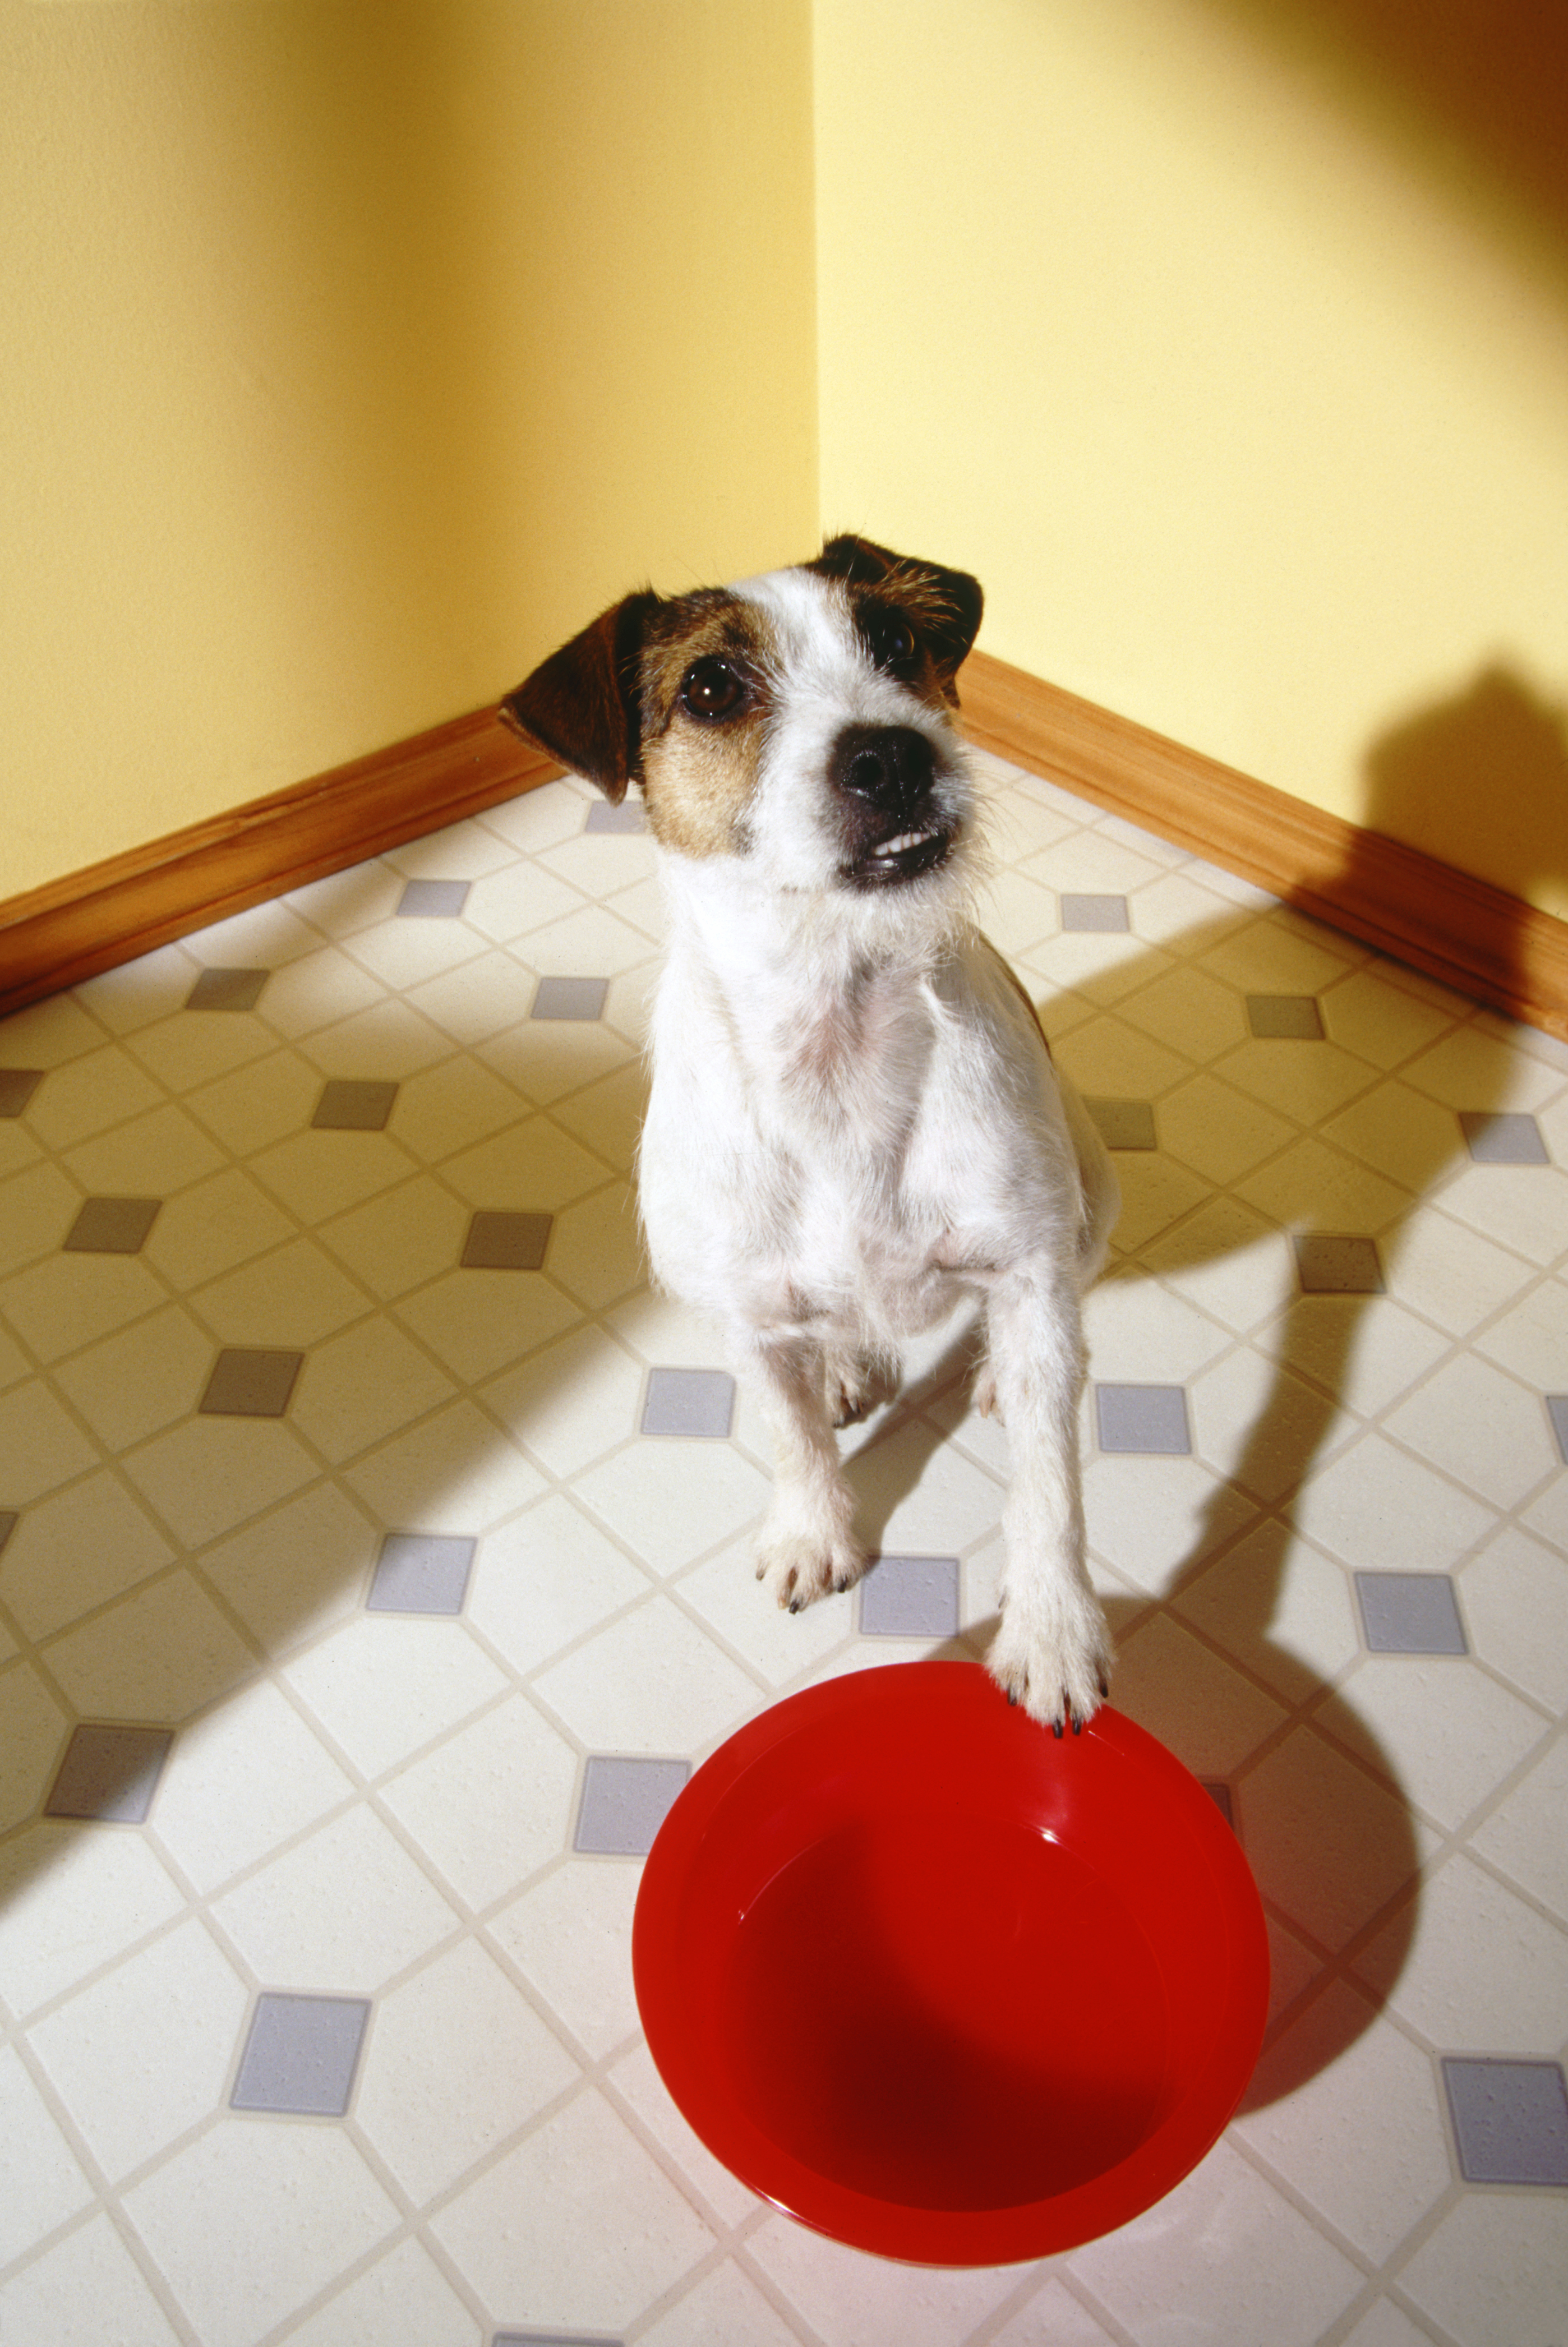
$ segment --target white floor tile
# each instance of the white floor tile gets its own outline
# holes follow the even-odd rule
[[[256,1976],[272,1990],[371,1995],[456,1928],[457,1915],[385,1825],[362,1805],[328,1823],[213,1902],[213,1916]]]
[[[829,2347],[875,2347],[882,2341],[907,2342],[907,2347],[957,2347],[1016,2288],[1017,2273],[1008,2270],[982,2269],[947,2270],[894,2263],[828,2240],[782,2215],[773,2217],[746,2240],[747,2255]]]
[[[1400,2273],[1399,2285],[1426,2314],[1469,2347],[1553,2347],[1562,2332],[1562,2310],[1568,2281],[1568,2206],[1560,2196],[1508,2196],[1471,2192],[1457,2202]]]
[[[555,1857],[565,1847],[578,1773],[577,1757],[532,1705],[514,1695],[385,1782],[380,1799],[463,1902],[483,1911]]]
[[[586,2091],[440,2211],[431,2229],[499,2324],[538,2330],[619,2332],[710,2251],[715,2239],[600,2094]]]
[[[593,2059],[600,2060],[638,2033],[639,2022],[630,1967],[632,1920],[641,1872],[640,1862],[630,1859],[569,1858],[490,1920],[488,1934]]]
[[[14,2047],[0,2048],[0,2267],[10,2263],[87,2206],[95,2195],[41,2094]]]
[[[497,2332],[646,2340],[654,2347],[1276,2346],[1559,2347],[1561,2195],[1464,2187],[1452,2175],[1438,2055],[1556,2055],[1568,2035],[1568,1885],[1561,1855],[1568,1682],[1568,1487],[1543,1399],[1568,1390],[1568,1047],[1494,1017],[1006,760],[979,758],[998,815],[994,917],[1067,1069],[1091,1094],[1153,1102],[1159,1148],[1119,1153],[1118,1276],[1090,1304],[1094,1378],[1184,1387],[1194,1456],[1103,1455],[1082,1412],[1091,1568],[1123,1648],[1114,1698],[1231,1791],[1238,1835],[1265,1892],[1278,2038],[1228,2143],[1138,2225],[1045,2267],[942,2274],[859,2257],[762,2210],[692,2135],[641,2041],[628,1952],[641,1865],[570,1850],[587,1752],[700,1755],[781,1691],[928,1653],[932,1641],[862,1636],[855,1596],[784,1614],[753,1578],[773,1443],[744,1391],[728,1440],[644,1437],[637,1426],[651,1368],[728,1368],[715,1327],[649,1289],[630,1178],[647,1087],[642,1051],[666,912],[649,836],[585,830],[597,792],[566,778],[216,927],[3,1022],[0,1060],[48,1071],[22,1115],[0,1120],[0,2332],[54,2346],[485,2347]],[[973,1413],[958,1332],[913,1348],[904,1400],[841,1440],[872,1544],[956,1556],[975,1652],[997,1608],[1009,1439]],[[236,2118],[225,2096],[256,1986],[373,2000],[348,2119]],[[143,1826],[42,1819],[75,1711],[178,1729]],[[1468,1657],[1367,1653],[1352,1571],[1452,1572]],[[460,1618],[365,1613],[385,1533],[445,1533],[477,1543]],[[220,1345],[274,1346],[306,1357],[282,1421],[205,1418],[196,1408]],[[461,1270],[471,1213],[498,1206],[554,1215],[543,1271]],[[1386,1294],[1303,1296],[1293,1235],[1375,1237]],[[84,1194],[162,1202],[138,1256],[60,1253]],[[1552,1163],[1515,1168],[1470,1159],[1460,1111],[1535,1115]],[[398,1086],[384,1133],[312,1128],[331,1077]],[[1312,994],[1326,1040],[1253,1038],[1247,993]],[[541,973],[609,980],[600,1020],[532,1019]],[[252,1011],[187,1011],[200,969],[267,969]],[[1126,895],[1127,933],[1061,931],[1061,892]],[[460,917],[400,918],[409,876],[471,883]]]
[[[53,2085],[110,2181],[125,2178],[210,2114],[231,2075],[249,1999],[247,1988],[201,1923],[191,1918],[99,1982],[62,2004],[33,2029],[32,2044]]]
[[[1367,2257],[1379,2262],[1389,2255],[1450,2186],[1451,2173],[1438,2076],[1431,2058],[1378,2014],[1370,2001],[1338,1983],[1329,1987],[1269,2051],[1255,2077],[1235,2131],[1286,2184],[1302,2195]]]
[[[1180,2335],[1172,2324],[1175,2306],[1191,2336],[1216,2342],[1268,2341],[1271,2347],[1312,2347],[1361,2287],[1362,2273],[1232,2149],[1223,2143],[1169,2198],[1122,2230],[1072,2254],[1069,2268],[1112,2312],[1140,2347],[1162,2347]]]
[[[466,1940],[438,1957],[381,2002],[365,2055],[354,2106],[356,2122],[405,2192],[420,2204],[446,2191],[580,2079],[579,2067],[489,1954]]]
[[[296,2121],[226,2117],[125,2196],[127,2214],[205,2347],[251,2347],[285,2317],[309,2301],[397,2227],[397,2211],[343,2132]]]
[[[179,2347],[178,2334],[108,2216],[101,2214],[55,2246],[7,2283],[0,2283],[0,2322],[18,2340],[49,2341],[51,2347],[97,2347],[108,2337],[118,2347]]]

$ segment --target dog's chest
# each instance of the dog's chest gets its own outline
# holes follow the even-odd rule
[[[946,1218],[932,1143],[948,1112],[931,1008],[917,987],[889,981],[774,1007],[717,1005],[712,991],[686,989],[677,977],[656,1029],[652,1093],[641,1166],[643,1214],[660,1277],[681,1293],[730,1309],[743,1293],[764,1316],[784,1296],[827,1313],[850,1307],[892,1323],[927,1317]]]

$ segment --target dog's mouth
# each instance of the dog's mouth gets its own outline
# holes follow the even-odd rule
[[[908,830],[865,848],[845,870],[845,876],[857,887],[875,887],[900,885],[933,871],[945,862],[955,841],[956,829],[941,825],[932,825]]]

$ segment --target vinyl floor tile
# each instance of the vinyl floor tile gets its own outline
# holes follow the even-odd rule
[[[957,1322],[912,1349],[905,1398],[840,1438],[874,1571],[856,1594],[781,1612],[752,1570],[772,1492],[767,1429],[709,1322],[650,1289],[631,1185],[663,906],[641,811],[568,777],[104,975],[0,1025],[0,2330],[32,2347],[492,2347],[517,2340],[679,2347],[1558,2347],[1568,2251],[1561,2066],[1568,2024],[1568,1881],[1561,1854],[1568,1670],[1568,1055],[1041,779],[982,755],[999,808],[995,927],[1112,1148],[1124,1198],[1111,1276],[1090,1298],[1084,1488],[1092,1572],[1122,1647],[1113,1696],[1218,1790],[1262,1890],[1274,1963],[1271,2034],[1242,2116],[1178,2191],[1113,2237],[1035,2266],[948,2272],[888,2265],[801,2230],[716,2163],[669,2097],[640,2033],[630,1957],[641,1855],[690,1771],[732,1729],[790,1691],[917,1655],[982,1654],[999,1597],[1009,1432],[973,1409],[971,1343]],[[499,1245],[463,1263],[476,1219]]]

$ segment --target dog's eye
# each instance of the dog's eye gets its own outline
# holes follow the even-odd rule
[[[912,623],[899,611],[875,604],[864,607],[861,617],[862,632],[876,666],[898,676],[913,671],[920,647]]]
[[[680,702],[689,714],[703,722],[717,722],[734,714],[745,698],[745,687],[740,675],[727,662],[714,656],[697,661],[683,677],[679,694]]]

